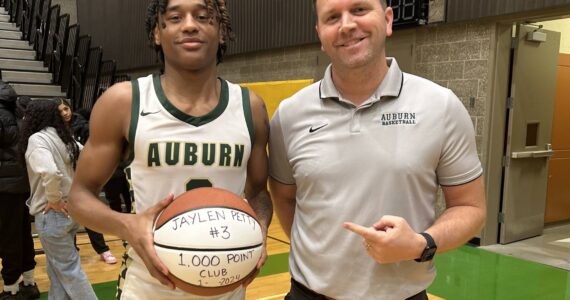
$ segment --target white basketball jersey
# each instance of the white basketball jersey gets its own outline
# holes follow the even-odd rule
[[[133,81],[133,94],[129,140],[131,155],[131,163],[126,169],[131,185],[136,212],[141,212],[173,193],[175,197],[192,188],[212,186],[228,190],[239,195],[243,195],[245,185],[247,165],[253,142],[253,127],[248,90],[221,79],[221,91],[218,105],[207,115],[196,117],[190,116],[179,110],[168,101],[161,86],[159,75],[150,75]]]

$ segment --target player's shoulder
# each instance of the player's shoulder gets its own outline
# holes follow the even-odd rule
[[[252,108],[258,108],[265,107],[265,105],[263,99],[258,95],[250,89],[248,89],[249,96],[250,102],[250,106],[251,104]]]
[[[122,118],[130,115],[132,100],[132,83],[127,81],[117,83],[108,88],[96,101],[92,112],[92,116],[102,116],[103,120],[115,117]]]
[[[115,84],[108,88],[100,97],[97,101],[95,105],[98,106],[111,106],[115,107],[125,105],[130,105],[132,98],[132,83],[129,81],[123,81]]]
[[[265,103],[262,98],[252,91],[250,89],[249,92],[250,105],[254,124],[258,124],[258,125],[266,123],[268,119],[268,115],[267,110]],[[264,129],[263,126],[255,126],[256,132]],[[266,133],[261,133],[264,134]]]
[[[116,83],[109,88],[105,93],[109,93],[113,96],[124,98],[126,97],[129,98],[132,96],[132,91],[133,85],[131,81],[124,81],[122,82]]]

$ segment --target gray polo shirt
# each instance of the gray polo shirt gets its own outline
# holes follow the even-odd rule
[[[388,59],[389,69],[382,83],[371,97],[358,107],[342,98],[332,82],[330,65],[322,80],[303,89],[280,104],[271,122],[270,143],[270,177],[285,184],[297,184],[296,209],[291,235],[290,270],[294,279],[317,292],[336,299],[403,299],[413,295],[428,287],[436,276],[433,262],[419,263],[412,261],[381,265],[368,256],[362,244],[362,238],[342,227],[342,222],[349,221],[369,227],[384,215],[393,215],[405,218],[416,232],[420,232],[432,225],[435,219],[434,208],[438,185],[458,185],[472,181],[483,173],[477,154],[472,122],[465,108],[453,92],[430,81],[401,71],[395,59]]]

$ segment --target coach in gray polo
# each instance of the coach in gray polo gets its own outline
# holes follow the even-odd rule
[[[316,0],[317,28],[323,51],[331,58],[332,64],[328,67],[322,80],[305,88],[280,104],[271,122],[270,141],[270,185],[275,209],[285,232],[291,238],[290,265],[293,286],[285,299],[427,299],[426,289],[433,282],[435,271],[432,259],[436,252],[448,251],[462,245],[479,232],[485,219],[485,205],[481,164],[477,156],[473,126],[466,110],[453,92],[425,79],[401,71],[395,59],[385,57],[385,38],[391,35],[392,11],[383,0]],[[437,191],[441,185],[448,206],[439,218],[434,217]]]

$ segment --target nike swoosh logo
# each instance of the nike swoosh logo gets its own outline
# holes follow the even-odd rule
[[[311,126],[309,129],[309,133],[312,133],[328,125],[328,123],[321,125],[317,127],[315,127]]]
[[[141,110],[140,116],[146,116],[151,114],[155,114],[160,112],[160,110],[152,112],[146,112],[143,110],[142,112]]]

